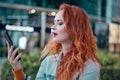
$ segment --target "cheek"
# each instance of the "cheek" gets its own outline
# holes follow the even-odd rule
[[[62,43],[60,42],[64,42],[68,40],[69,40],[69,36],[68,33],[67,33],[63,31],[62,30],[54,40],[57,42]]]
[[[59,35],[60,39],[63,40],[69,39],[68,35],[66,34],[62,34],[64,35]]]
[[[66,41],[70,39],[68,33],[65,31],[64,26],[61,26],[57,28],[56,31],[58,35],[52,39],[55,40],[53,41],[61,43]]]
[[[62,31],[59,35],[59,37],[67,39],[68,37],[69,39],[68,33],[67,33],[63,31],[63,33]]]
[[[60,33],[61,38],[65,38],[65,39],[69,38],[69,36],[67,32],[66,32],[64,28],[63,28],[59,31]]]

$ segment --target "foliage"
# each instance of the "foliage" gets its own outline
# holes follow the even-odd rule
[[[1,70],[1,75],[0,76],[1,80],[15,80],[13,79],[12,68],[8,62],[6,61],[3,66]]]
[[[120,76],[120,65],[119,60],[120,62],[120,58],[119,54],[111,53],[109,51],[103,50],[99,50],[98,53],[98,57],[100,61],[102,67],[101,70],[101,80],[119,80],[120,78],[119,74]]]
[[[26,75],[31,76],[31,80],[35,80],[36,75],[40,65],[39,58],[40,57],[39,53],[31,53],[31,54],[27,52],[23,51],[22,54],[23,54],[21,59],[21,63],[23,67],[23,69]],[[14,80],[13,77],[14,77],[12,72],[12,68],[9,62],[7,60],[3,65],[3,66],[1,70],[1,76],[2,80]]]
[[[101,80],[120,80],[120,69],[110,68],[102,68],[101,73]]]
[[[120,56],[118,54],[110,53],[110,52],[105,50],[101,50],[99,49],[97,54],[101,64],[102,65],[101,70],[101,74],[100,76],[101,80],[119,80],[120,78],[120,61],[119,63],[120,59]],[[36,75],[38,71],[40,65],[39,58],[40,57],[39,53],[32,53],[24,52],[23,50],[22,55],[23,53],[22,57],[21,62],[23,66],[24,71],[27,75],[31,76],[31,80],[35,80]],[[1,80],[13,80],[13,75],[11,66],[8,61],[6,61],[3,66],[1,72],[2,73],[0,77],[3,79]]]

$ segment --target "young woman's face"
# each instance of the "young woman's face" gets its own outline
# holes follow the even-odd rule
[[[65,23],[63,17],[62,18],[63,11],[59,11],[56,15],[54,20],[54,24],[51,28],[51,32],[53,39],[54,42],[60,43],[67,42],[69,39],[68,33],[65,31]]]

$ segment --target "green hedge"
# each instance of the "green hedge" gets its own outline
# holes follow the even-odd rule
[[[23,67],[23,69],[26,75],[32,76],[30,77],[32,78],[30,79],[35,80],[36,75],[38,71],[40,64],[39,60],[40,54],[38,53],[31,53],[31,54],[27,52],[24,52],[23,50],[22,54],[23,54],[21,59],[21,63]],[[12,72],[12,68],[8,61],[6,61],[3,65],[1,71],[1,75],[0,76],[2,79],[0,80],[14,80],[13,77],[14,77]]]
[[[120,69],[107,68],[102,68],[101,73],[101,80],[120,80]]]
[[[108,51],[104,50],[99,50],[98,53],[98,57],[102,66],[101,73],[100,78],[101,76],[101,80],[120,80],[120,61],[119,63],[120,59],[120,55],[115,53],[112,53]]]
[[[100,78],[100,80],[120,80],[120,65],[119,60],[120,62],[119,56],[116,56],[116,54],[113,54],[107,51],[101,50],[98,51],[98,56],[102,66]],[[38,71],[40,65],[39,58],[40,57],[39,53],[36,53],[30,54],[27,52],[23,52],[23,53],[22,57],[21,62],[23,66],[24,71],[26,74],[31,76],[32,80],[35,80],[36,75]],[[1,72],[2,73],[0,77],[3,78],[0,80],[13,80],[13,75],[11,69],[12,69],[10,63],[9,65],[8,61],[6,61],[3,66]]]

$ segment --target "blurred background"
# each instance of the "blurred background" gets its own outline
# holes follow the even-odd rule
[[[120,0],[0,0],[0,80],[13,80],[13,75],[11,70],[11,66],[9,64],[7,60],[7,47],[4,35],[6,29],[9,33],[12,39],[15,46],[19,47],[23,55],[22,54],[22,59],[21,61],[23,65],[24,70],[28,76],[28,78],[31,78],[31,80],[34,80],[38,70],[40,63],[39,59],[41,51],[44,47],[47,42],[48,42],[50,35],[50,26],[53,24],[54,18],[58,10],[59,6],[63,3],[65,3],[78,6],[84,9],[88,15],[90,19],[92,27],[93,32],[97,39],[98,52],[97,53],[98,56],[102,66],[101,73],[101,80],[120,80],[120,52]]]

